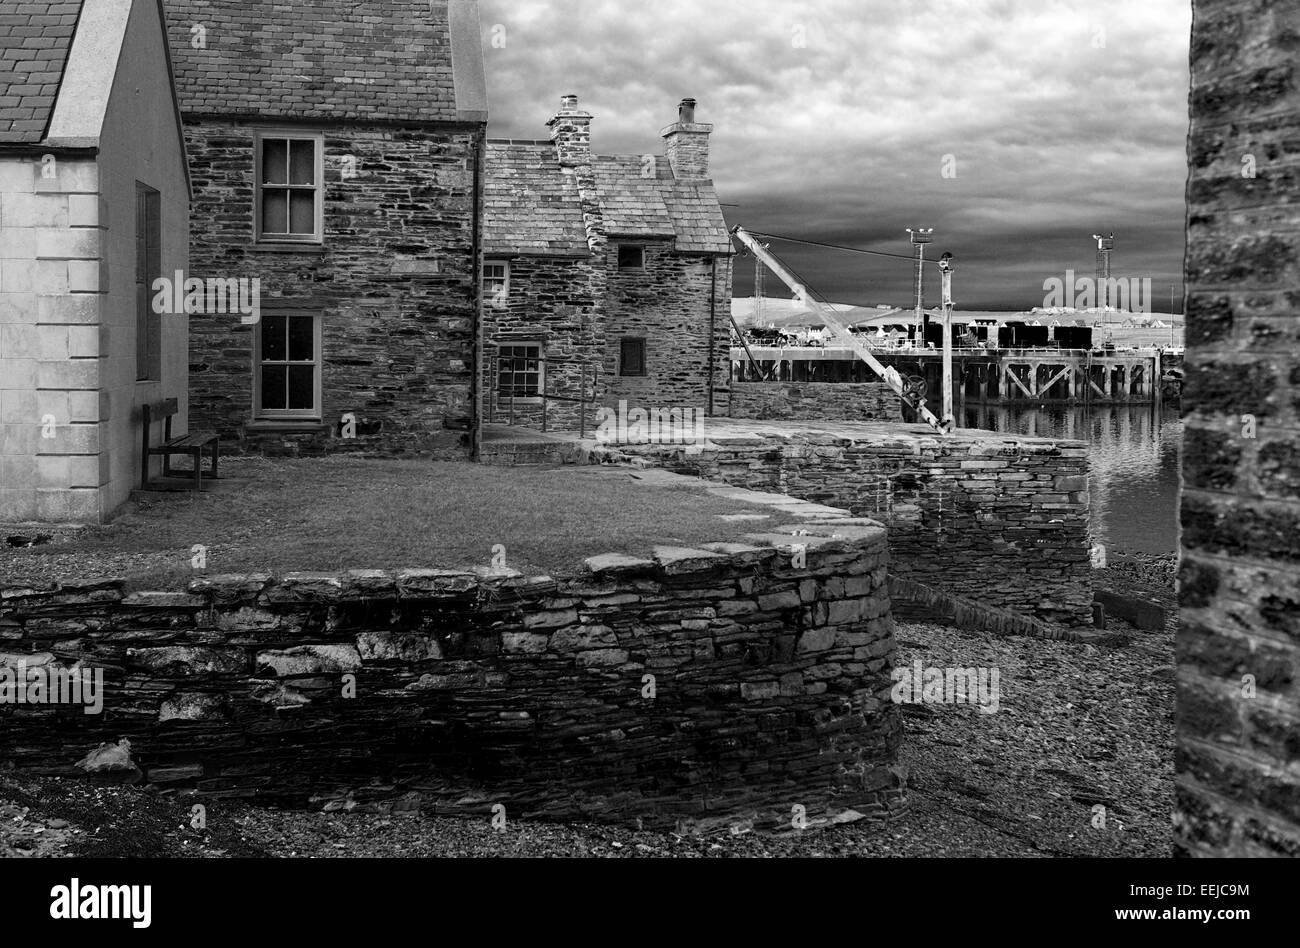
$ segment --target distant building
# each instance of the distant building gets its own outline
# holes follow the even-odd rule
[[[152,308],[151,280],[187,267],[189,185],[160,0],[26,0],[4,6],[0,20],[0,521],[100,522],[108,518],[141,480],[142,405],[173,397],[180,402],[172,433],[186,432],[187,376],[185,315],[162,315]]]
[[[532,426],[541,426],[544,392],[548,427],[577,429],[581,399],[593,398],[605,406],[696,409],[709,414],[727,414],[733,247],[708,170],[710,126],[695,122],[695,100],[683,100],[676,123],[663,130],[663,155],[596,156],[591,150],[591,114],[579,108],[576,96],[565,96],[545,141],[489,140],[484,231],[484,315],[486,411]],[[589,429],[595,413],[587,408]]]

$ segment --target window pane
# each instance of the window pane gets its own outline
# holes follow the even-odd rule
[[[286,183],[287,155],[287,141],[282,139],[262,139],[263,174],[262,179],[263,183],[280,184]]]
[[[286,345],[286,327],[287,317],[283,315],[277,315],[263,314],[261,322],[262,332],[262,346],[261,357],[263,361],[283,361],[287,358]]]
[[[288,360],[293,361],[314,361],[315,356],[314,337],[314,321],[313,317],[297,316],[289,317],[289,327]]]
[[[282,365],[263,365],[262,370],[262,409],[267,410],[281,410],[286,408],[286,375],[287,367]]]
[[[314,385],[315,365],[290,365],[288,369],[288,407],[293,410],[310,410],[314,408]]]
[[[264,233],[271,233],[280,234],[287,233],[287,193],[283,191],[266,191],[263,195],[262,218],[262,228]]]
[[[315,195],[314,191],[306,191],[294,190],[290,196],[291,205],[290,227],[289,232],[295,234],[315,234],[314,215]]]
[[[314,184],[315,160],[315,141],[291,141],[290,146],[290,173],[289,182],[295,184]]]
[[[136,348],[136,380],[147,378],[149,369],[148,352],[148,341],[150,310],[152,291],[142,284],[137,284]]]

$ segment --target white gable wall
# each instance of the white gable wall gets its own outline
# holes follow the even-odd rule
[[[173,434],[185,433],[188,401],[188,318],[184,315],[162,315],[162,369],[160,381],[136,382],[135,211],[137,181],[160,191],[162,243],[162,275],[169,276],[188,267],[189,195],[182,148],[166,61],[164,31],[159,19],[156,0],[135,0],[110,96],[101,138],[100,189],[108,220],[103,225],[103,271],[105,275],[100,316],[101,385],[105,402],[99,428],[110,449],[102,500],[105,517],[140,483],[141,405],[167,398],[178,398],[181,411],[173,420]],[[161,439],[161,422],[152,434],[155,445]],[[161,458],[152,461],[154,474],[159,473]]]

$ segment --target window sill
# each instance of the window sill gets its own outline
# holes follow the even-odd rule
[[[254,241],[251,249],[257,252],[282,253],[322,254],[326,251],[323,242],[315,241],[292,242]]]
[[[318,419],[307,418],[301,419],[287,419],[257,419],[244,423],[244,430],[251,432],[295,432],[310,433],[327,432],[331,426]]]

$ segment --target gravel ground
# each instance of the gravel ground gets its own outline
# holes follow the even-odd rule
[[[999,669],[1000,710],[988,715],[969,705],[904,704],[906,737],[900,759],[910,768],[910,810],[889,828],[858,823],[811,831],[690,836],[587,824],[510,823],[499,832],[489,822],[413,815],[271,811],[234,801],[206,801],[206,829],[191,827],[190,803],[146,790],[0,772],[0,856],[111,856],[432,857],[436,856],[755,857],[788,856],[1167,856],[1170,850],[1173,770],[1173,714],[1174,556],[1118,558],[1096,575],[1101,588],[1159,598],[1170,611],[1164,632],[1139,632],[1111,622],[1132,635],[1126,647],[1102,647],[960,631],[928,623],[899,623],[899,666],[920,659],[926,667],[969,666]]]

